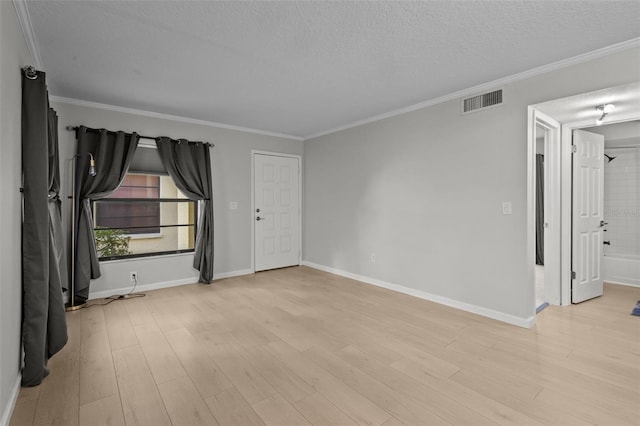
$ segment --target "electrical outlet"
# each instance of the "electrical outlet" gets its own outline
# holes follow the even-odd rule
[[[504,215],[508,215],[512,214],[512,204],[510,201],[506,201],[502,203],[502,210]]]
[[[375,253],[371,253],[370,257],[370,261],[373,263],[376,262],[376,255]]]
[[[137,281],[138,277],[138,276],[137,272],[133,271],[131,272],[130,273],[130,281],[134,282]]]

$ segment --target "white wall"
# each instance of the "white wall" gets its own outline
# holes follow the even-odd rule
[[[13,3],[1,0],[0,5],[0,197],[1,201],[0,206],[0,424],[4,425],[8,418],[17,390],[21,358],[21,308],[22,304],[21,291],[21,197],[19,191],[21,180],[21,66],[33,64],[22,35]]]
[[[412,292],[519,324],[531,323],[534,313],[534,296],[526,253],[527,105],[636,81],[639,77],[640,49],[636,48],[502,86],[505,101],[502,106],[462,116],[458,99],[420,110],[305,141],[304,258],[306,262],[365,277],[377,282],[402,286]],[[502,215],[502,201],[513,202],[513,215]],[[376,263],[370,261],[370,253],[376,253]]]
[[[60,102],[52,102],[59,115],[61,172],[63,176],[62,196],[65,201],[70,192],[69,183],[69,160],[75,151],[75,134],[64,130],[66,126],[84,125],[90,127],[114,130],[135,131],[144,136],[165,136],[213,142],[212,154],[214,189],[215,239],[215,276],[222,276],[250,271],[251,265],[251,229],[253,216],[250,211],[251,201],[251,150],[261,150],[303,155],[303,143],[299,141],[164,119]],[[93,297],[102,297],[116,290],[130,287],[129,271],[137,271],[140,286],[161,284],[172,285],[197,281],[198,273],[192,268],[193,254],[184,254],[164,257],[124,260],[105,262],[101,264],[102,278],[92,281],[90,289]],[[70,202],[63,203],[64,224],[68,230]],[[238,210],[229,210],[229,201],[238,201]]]

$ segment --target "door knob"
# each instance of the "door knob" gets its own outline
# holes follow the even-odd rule
[[[606,245],[610,245],[611,244],[610,241],[603,241],[603,244]]]
[[[260,221],[262,218],[258,216],[257,218],[256,216],[256,221]]]
[[[600,227],[605,227],[603,226],[607,225],[609,224],[603,221],[605,220],[601,220],[600,223]]]

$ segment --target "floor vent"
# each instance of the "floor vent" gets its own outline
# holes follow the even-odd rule
[[[473,112],[493,106],[499,105],[503,103],[502,89],[501,89],[471,97],[462,99],[462,114]]]

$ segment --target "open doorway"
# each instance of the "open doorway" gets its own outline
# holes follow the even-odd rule
[[[535,189],[535,255],[534,266],[535,288],[535,299],[536,313],[542,311],[548,304],[545,288],[545,237],[547,226],[547,219],[545,215],[545,189],[548,185],[547,169],[545,166],[545,156],[548,149],[549,137],[550,130],[536,122],[535,135],[535,167],[534,171]]]
[[[534,303],[533,308],[536,314],[547,306],[560,304],[560,268],[561,264],[560,225],[561,221],[560,208],[560,171],[561,147],[560,138],[561,128],[559,122],[538,110],[530,109],[529,157],[528,226],[528,235],[529,239],[528,254]]]
[[[546,117],[558,124],[560,136],[556,145],[550,139],[549,151],[545,152],[545,163],[552,177],[545,188],[547,193],[545,200],[545,216],[550,217],[549,208],[557,208],[551,218],[551,223],[556,217],[558,226],[552,227],[550,222],[545,234],[545,246],[549,248],[549,241],[554,241],[551,249],[557,244],[558,252],[552,256],[558,263],[558,282],[550,282],[549,265],[552,260],[551,250],[545,250],[544,257],[545,283],[545,294],[558,295],[547,299],[550,305],[558,304],[567,305],[572,303],[572,284],[574,280],[572,266],[572,199],[572,176],[573,144],[572,139],[574,130],[594,127],[599,116],[596,106],[611,103],[616,104],[616,110],[606,117],[604,124],[620,123],[640,119],[640,82],[624,85],[529,106],[528,195],[527,234],[529,259],[535,259],[536,236],[535,221],[536,213],[535,192],[535,178],[536,130],[541,118]],[[532,264],[529,276],[532,292],[535,293],[535,270]],[[550,165],[552,160],[557,160],[557,164]],[[638,232],[633,238],[638,239]]]

